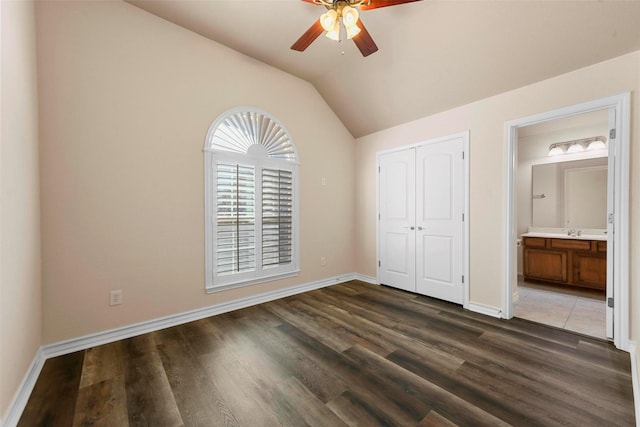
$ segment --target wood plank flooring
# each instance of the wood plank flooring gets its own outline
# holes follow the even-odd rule
[[[517,319],[509,321],[499,320],[463,310],[458,306],[390,288],[353,281],[47,360],[21,419],[19,426],[385,426],[571,426],[635,426],[629,354],[614,349],[611,344]]]

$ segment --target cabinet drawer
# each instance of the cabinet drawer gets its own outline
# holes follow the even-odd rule
[[[580,240],[558,239],[551,239],[551,248],[562,249],[569,249],[589,251],[591,248],[591,241],[585,240]]]
[[[607,250],[607,241],[598,241],[597,244],[597,248],[598,252],[606,252]]]
[[[542,238],[532,237],[524,237],[524,245],[528,247],[533,247],[544,248],[545,246],[546,239]]]

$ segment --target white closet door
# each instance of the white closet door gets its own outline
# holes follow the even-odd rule
[[[416,173],[417,177],[416,194],[416,225],[417,289],[418,293],[463,305],[464,295],[463,274],[464,252],[464,161],[463,157],[464,141],[462,137],[457,139],[428,144],[418,148],[416,155]]]
[[[379,164],[380,168],[379,173],[379,230],[380,258],[378,270],[378,278],[380,283],[409,291],[416,292],[415,245],[415,190],[416,186],[415,167],[415,150],[413,148],[380,156]]]

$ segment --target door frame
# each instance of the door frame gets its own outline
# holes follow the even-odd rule
[[[506,199],[505,203],[506,219],[504,231],[504,240],[505,274],[503,284],[503,317],[510,320],[513,316],[513,282],[517,278],[516,223],[515,205],[516,201],[517,135],[517,128],[600,110],[614,110],[616,135],[613,156],[609,156],[608,163],[609,167],[614,167],[614,180],[613,184],[614,200],[613,222],[615,226],[615,234],[608,237],[613,239],[613,265],[607,268],[613,268],[614,318],[614,344],[618,349],[629,351],[630,304],[629,285],[629,235],[630,207],[629,203],[630,165],[629,149],[630,145],[630,92],[618,94],[510,121],[505,123],[505,140],[507,145],[506,166]]]
[[[380,285],[380,214],[380,157],[383,155],[431,144],[444,142],[450,140],[461,138],[463,139],[463,145],[464,159],[463,163],[464,209],[463,252],[463,272],[464,276],[463,287],[463,308],[468,308],[469,302],[469,291],[470,287],[469,268],[470,215],[469,206],[469,150],[470,130],[426,140],[417,143],[380,151],[376,152],[376,215],[378,219],[376,222],[376,259],[378,264],[376,267],[376,283]]]

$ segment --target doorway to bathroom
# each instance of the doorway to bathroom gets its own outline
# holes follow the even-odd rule
[[[506,124],[508,148],[507,255],[504,301],[505,318],[519,317],[599,338],[612,340],[617,347],[627,350],[629,325],[628,249],[629,241],[628,195],[629,189],[629,94],[623,94],[512,121]]]
[[[517,286],[514,293],[513,316],[602,339],[607,339],[606,316],[606,266],[608,179],[608,145],[609,117],[607,109],[520,127],[517,134],[516,222],[517,232]]]

